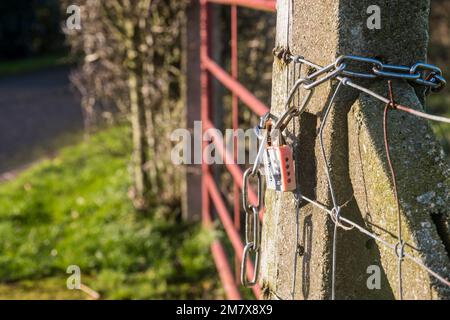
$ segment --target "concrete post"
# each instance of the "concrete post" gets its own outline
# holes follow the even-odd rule
[[[351,54],[378,58],[388,63],[407,65],[427,59],[429,0],[408,1],[350,0],[278,0],[277,29],[276,46],[300,55],[320,65],[331,63],[341,54]],[[396,209],[391,179],[384,150],[382,124],[383,104],[350,88],[344,88],[335,103],[325,131],[325,148],[332,171],[332,179],[339,205],[351,200],[341,214],[392,243],[397,243]],[[450,170],[427,122],[393,110],[389,122],[392,157],[397,175],[402,217],[403,237],[407,244],[405,249],[435,271],[448,279],[450,275],[450,235],[449,203]],[[329,217],[321,211],[303,202],[300,207],[297,234],[295,195],[268,192],[266,198],[267,209],[263,219],[261,285],[267,299],[291,299],[294,295],[295,299],[329,299],[331,295],[331,266],[332,242],[334,225]],[[355,230],[347,231],[339,229],[337,245],[336,299],[398,299],[397,258],[393,252]],[[308,111],[287,130],[287,142],[294,144],[302,194],[332,207],[332,204],[318,140],[318,132],[324,108],[336,83],[332,82],[317,88]],[[403,269],[404,299],[421,299],[450,298],[450,290],[411,262],[405,261]],[[288,89],[293,83],[299,72],[292,64],[287,66],[277,59],[274,64],[272,112],[277,115],[281,114]],[[393,81],[397,102],[422,110],[423,90],[401,81]],[[381,10],[381,29],[367,28],[368,6],[377,5]],[[379,266],[381,288],[370,290],[367,285],[369,266]],[[388,96],[386,80],[362,82],[367,87],[383,95]],[[304,254],[297,257],[297,269],[294,264],[298,244],[304,249]]]

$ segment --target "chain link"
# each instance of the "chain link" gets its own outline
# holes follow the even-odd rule
[[[259,213],[263,206],[263,183],[261,171],[257,170],[254,174],[252,168],[249,168],[244,174],[242,193],[243,205],[245,212],[245,239],[246,241],[242,257],[241,274],[241,282],[246,287],[252,287],[258,282],[260,245],[260,226]],[[252,178],[256,179],[257,185],[257,206],[252,205],[249,200],[250,179]],[[251,281],[248,280],[247,275],[247,264],[251,259],[251,254],[255,255],[254,273]]]

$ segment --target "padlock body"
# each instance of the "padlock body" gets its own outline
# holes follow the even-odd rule
[[[293,152],[290,146],[286,145],[280,146],[270,146],[266,148],[264,155],[264,163],[267,188],[269,189],[284,192],[296,190],[296,185],[295,168],[293,158]]]

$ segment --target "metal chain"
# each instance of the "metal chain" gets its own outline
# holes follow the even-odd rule
[[[304,57],[297,55],[287,55],[286,60],[290,62],[305,64],[318,70],[315,74],[311,75],[309,79],[314,80],[316,74],[320,75],[327,72],[334,74],[332,76],[328,74],[327,80],[336,79],[345,85],[353,88],[370,95],[375,98],[386,104],[390,102],[388,99],[367,88],[353,82],[348,78],[353,76],[358,78],[375,79],[373,75],[369,73],[364,73],[348,70],[345,61],[356,61],[370,63],[376,68],[382,68],[390,70],[407,70],[405,66],[390,65],[382,64],[379,60],[355,56],[341,56],[333,63],[325,67],[323,67],[305,59]],[[427,87],[427,93],[432,92],[437,92],[443,89],[446,85],[446,81],[442,74],[441,70],[435,66],[419,62],[409,68],[410,72],[416,73],[421,69],[422,78],[415,80],[416,83]],[[450,123],[450,118],[440,116],[432,115],[397,104],[397,110],[430,120],[446,123]],[[399,73],[395,76],[391,75],[385,74],[384,78],[392,77],[397,79],[402,78],[401,75],[406,75],[403,79],[408,80],[408,76],[403,73]],[[341,74],[346,74],[348,77],[342,77]]]
[[[298,212],[301,200],[307,201],[327,213],[335,224],[333,243],[332,290],[332,300],[335,296],[336,248],[338,226],[345,230],[355,229],[381,243],[392,250],[399,258],[399,280],[401,289],[401,263],[405,257],[415,263],[444,284],[450,287],[450,282],[425,265],[421,261],[404,251],[405,242],[401,239],[401,232],[399,227],[399,243],[393,245],[355,223],[341,216],[341,208],[337,203],[331,179],[330,170],[323,145],[323,130],[330,111],[341,85],[348,86],[370,95],[375,98],[389,105],[392,101],[358,84],[353,83],[349,78],[375,79],[380,78],[390,78],[407,80],[428,87],[427,91],[436,92],[441,90],[446,86],[446,81],[438,67],[420,62],[410,67],[386,64],[377,59],[346,55],[337,58],[335,62],[324,67],[318,65],[299,56],[294,56],[287,52],[277,52],[287,63],[291,62],[308,65],[316,70],[304,78],[300,77],[294,84],[285,102],[285,111],[278,119],[273,115],[269,113],[262,117],[259,125],[255,130],[261,144],[253,167],[248,169],[244,174],[243,191],[243,204],[246,215],[246,243],[243,254],[241,273],[241,280],[244,286],[248,287],[256,284],[258,279],[260,244],[260,223],[258,215],[263,206],[262,176],[260,170],[260,165],[268,139],[280,135],[294,117],[300,116],[306,109],[317,86],[333,79],[340,81],[329,104],[321,124],[320,135],[322,153],[333,203],[333,208],[329,209],[325,206],[304,196],[297,189],[297,222],[298,220]],[[396,109],[413,115],[431,120],[450,123],[450,119],[425,113],[400,105],[396,104]],[[256,177],[258,186],[258,206],[251,205],[248,198],[250,179]],[[309,91],[305,98],[300,106],[291,105],[292,99],[301,86]],[[252,281],[247,280],[247,265],[251,253],[255,253],[255,262],[254,273]],[[347,65],[353,64],[367,65],[372,68],[365,72],[350,70]],[[276,121],[272,132],[268,133],[265,127],[270,119]],[[295,287],[292,288],[292,296],[295,296]],[[399,296],[403,297],[402,288]],[[292,284],[295,286],[295,279]]]
[[[244,247],[241,268],[241,282],[246,287],[254,286],[258,280],[260,245],[260,226],[259,213],[263,206],[263,184],[261,172],[258,170],[254,175],[251,167],[244,173],[244,178],[242,191],[243,205],[245,212],[245,238],[246,242]],[[249,202],[249,196],[250,178],[256,178],[257,184],[257,192],[258,202],[257,207]],[[251,281],[248,280],[247,273],[247,264],[249,261],[251,253],[255,255],[255,260],[253,277]]]
[[[442,73],[442,70],[436,66],[421,62],[416,63],[410,67],[398,65],[386,64],[379,60],[374,58],[369,58],[352,55],[342,55],[336,59],[336,61],[328,66],[320,69],[327,72],[334,69],[335,73],[344,66],[342,73],[343,76],[354,78],[372,79],[381,78],[390,78],[401,79],[411,81],[417,84],[429,87],[432,92],[439,92],[445,87],[447,83]],[[349,70],[347,66],[351,63],[363,68],[365,64],[368,70],[364,72],[360,71]],[[299,63],[305,63],[304,58],[300,56],[291,56],[289,60]]]
[[[302,114],[307,107],[311,99],[314,90],[311,88],[300,106],[291,105],[292,100],[297,90],[303,85],[310,83],[310,79],[299,79],[290,91],[285,103],[285,110],[278,120],[273,114],[269,113],[261,117],[260,124],[255,128],[255,132],[260,141],[260,145],[257,156],[255,160],[254,165],[245,172],[243,180],[243,204],[246,215],[246,221],[248,221],[248,216],[253,215],[252,212],[255,207],[250,204],[248,197],[248,193],[249,179],[256,176],[258,180],[258,203],[257,213],[263,208],[262,177],[260,170],[260,166],[269,136],[269,133],[272,139],[278,135],[281,135],[283,130],[287,127],[292,119]],[[259,242],[255,249],[251,242],[246,241],[243,255],[241,271],[241,281],[243,285],[247,287],[255,285],[258,279],[259,255]],[[248,258],[250,252],[255,252],[255,274],[253,280],[249,282],[246,276],[247,270],[246,265]],[[270,134],[266,128],[269,120],[277,120]],[[246,228],[246,240],[247,238],[249,228]]]

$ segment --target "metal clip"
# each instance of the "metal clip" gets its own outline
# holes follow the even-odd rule
[[[430,64],[419,62],[412,66],[409,73],[418,73],[419,69],[423,72],[419,72],[422,76],[418,79],[415,80],[415,82],[421,85],[429,86],[433,92],[437,92],[443,89],[446,85],[446,80],[442,76],[442,70],[435,66]],[[428,70],[429,72],[427,79],[425,79],[425,74]]]

